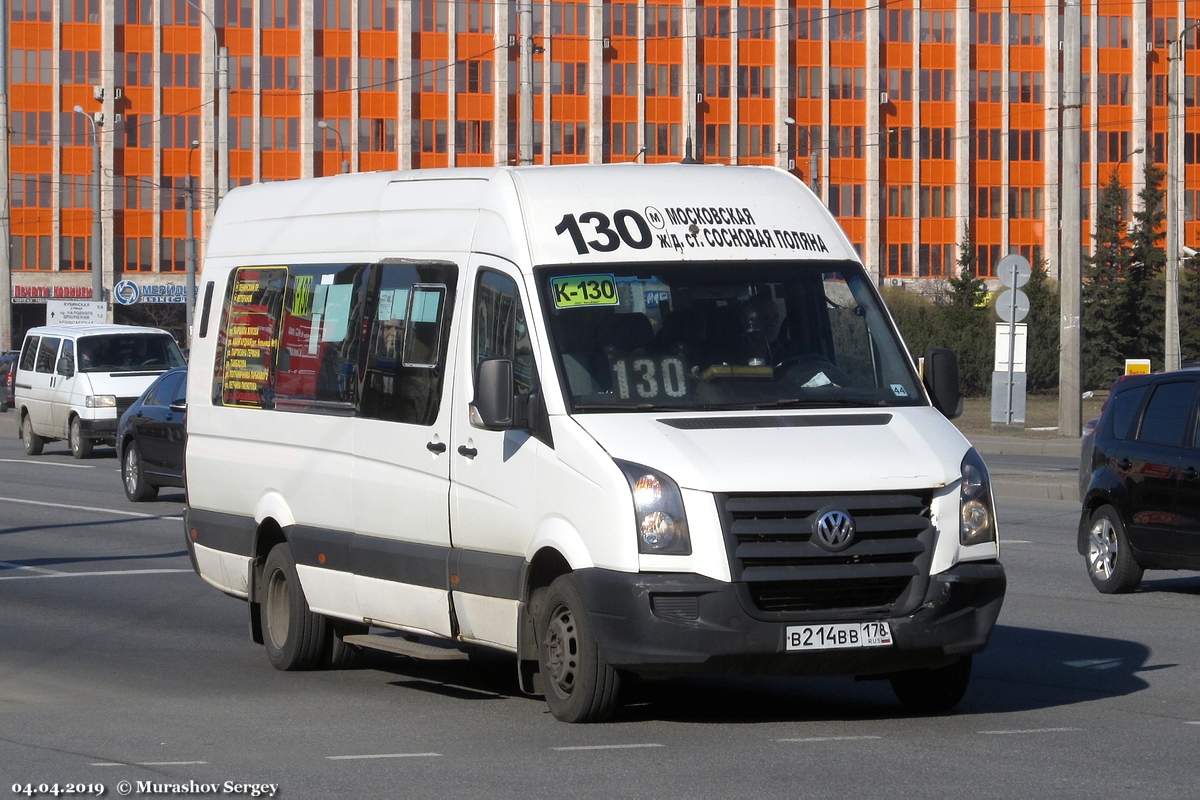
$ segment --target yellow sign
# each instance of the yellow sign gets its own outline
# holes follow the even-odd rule
[[[619,300],[615,284],[615,278],[613,274],[602,275],[580,275],[555,277],[550,280],[556,308],[617,305]]]
[[[1151,363],[1150,359],[1125,359],[1125,375],[1146,374],[1150,374],[1151,370]]]

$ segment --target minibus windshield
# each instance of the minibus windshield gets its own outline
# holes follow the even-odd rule
[[[117,372],[150,370],[161,371],[186,364],[185,359],[173,338],[166,334],[144,333],[120,333],[84,337],[78,340],[79,362],[79,372]]]
[[[576,266],[539,268],[536,273],[542,305],[569,405],[578,413],[656,409],[683,410],[913,406],[926,404],[911,363],[863,269],[856,263],[766,262],[694,263],[617,265],[591,271]]]

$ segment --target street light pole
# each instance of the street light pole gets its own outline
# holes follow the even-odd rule
[[[192,0],[183,0],[197,12],[212,26],[215,46],[214,56],[215,60],[214,67],[218,97],[217,107],[218,115],[214,140],[217,153],[218,172],[216,190],[216,199],[218,204],[223,200],[229,189],[229,95],[228,48],[217,44],[219,37],[219,30],[212,18]]]
[[[324,119],[316,121],[318,127],[324,130],[330,130],[334,133],[337,143],[339,156],[341,159],[340,171],[344,174],[349,173],[349,161],[344,158],[344,146],[342,137],[336,125],[331,125]]]
[[[193,318],[196,292],[197,252],[194,225],[194,202],[191,157],[193,151],[200,143],[194,139],[188,148],[187,157],[187,172],[185,182],[185,211],[186,215],[185,274],[186,287],[185,302],[185,337],[189,350],[192,339]]]
[[[101,157],[99,134],[100,121],[86,111],[79,105],[75,105],[73,110],[82,115],[89,121],[93,135],[93,162],[91,186],[91,202],[93,210],[90,260],[93,280],[92,297],[93,301],[104,301],[102,252],[101,189],[100,185]]]
[[[1194,23],[1187,26],[1169,43],[1168,58],[1168,117],[1166,186],[1165,207],[1166,211],[1165,274],[1164,368],[1169,371],[1177,369],[1181,366],[1178,306],[1178,280],[1180,256],[1180,232],[1178,228],[1179,185],[1179,164],[1178,151],[1182,142],[1179,97],[1184,56],[1184,36],[1200,24]]]
[[[787,138],[786,153],[786,169],[789,173],[793,172],[795,165],[792,157],[792,153],[794,133],[795,119],[790,116],[785,116],[784,121]]]

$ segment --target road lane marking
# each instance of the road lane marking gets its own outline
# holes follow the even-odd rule
[[[0,463],[18,463],[43,466],[54,466],[68,468],[93,469],[98,468],[94,465],[76,464],[42,460],[15,459],[0,459]]]
[[[859,736],[838,736],[816,737],[792,738],[776,739],[777,742],[802,743],[819,742],[844,741],[853,741],[862,740],[881,739],[881,736],[871,735],[863,735]]]
[[[195,571],[187,567],[187,569],[155,569],[73,572],[49,572],[49,574],[0,575],[0,580],[68,578],[77,577],[122,576],[179,573],[191,573]],[[19,566],[16,568],[27,569],[33,569]]]
[[[326,756],[327,760],[352,760],[375,759],[404,758],[431,757],[442,757],[442,754],[438,753],[429,752],[427,753],[404,753],[382,754],[351,755],[331,756]]]
[[[1200,725],[1200,721],[1186,721],[1185,724],[1192,725]]]
[[[1005,539],[1001,539],[1001,544],[1031,544],[1032,542],[1027,540]]]
[[[95,507],[69,505],[58,503],[7,497],[0,497],[0,501],[74,510],[106,513],[123,516],[153,519],[175,519],[182,520],[182,515],[168,515]]]
[[[665,745],[657,743],[642,743],[638,744],[623,744],[603,745],[581,746],[573,746],[553,747],[552,750],[557,751],[578,751],[601,750],[629,749],[650,748],[655,748],[664,747]]]
[[[977,732],[986,735],[1028,734],[1063,732],[1076,732],[1084,730],[1076,727],[1051,727],[1053,728],[1031,729],[996,730],[982,731]]]
[[[147,762],[132,762],[132,765],[143,766],[170,766],[193,765],[206,765],[210,762],[204,761],[194,760],[192,761],[169,761]],[[130,766],[130,763],[122,762],[92,762],[88,766],[101,767]]]

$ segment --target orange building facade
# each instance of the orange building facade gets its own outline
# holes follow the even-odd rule
[[[41,318],[45,296],[90,296],[94,205],[91,193],[93,146],[100,149],[101,266],[109,299],[124,302],[115,285],[181,285],[187,260],[186,190],[193,184],[194,231],[201,244],[217,204],[230,186],[356,171],[521,163],[521,35],[532,35],[532,163],[676,162],[689,153],[700,162],[787,167],[821,194],[878,281],[923,288],[955,273],[960,245],[969,229],[985,278],[1010,251],[1045,260],[1054,276],[1061,262],[1061,152],[1065,135],[1082,137],[1081,241],[1090,245],[1097,195],[1114,170],[1135,198],[1147,163],[1178,159],[1181,199],[1175,212],[1184,245],[1200,250],[1200,0],[1082,2],[1082,132],[1062,130],[1062,5],[903,0],[880,5],[844,0],[534,1],[529,31],[520,31],[518,4],[468,0],[195,0],[7,0],[5,137],[8,273],[0,297],[13,339]],[[1176,41],[1185,63],[1175,97],[1184,122],[1182,142],[1168,143],[1169,54]],[[228,126],[219,138],[218,47],[228,50]],[[228,144],[228,185],[221,185],[220,137]],[[151,290],[138,296],[178,299],[177,292]]]

